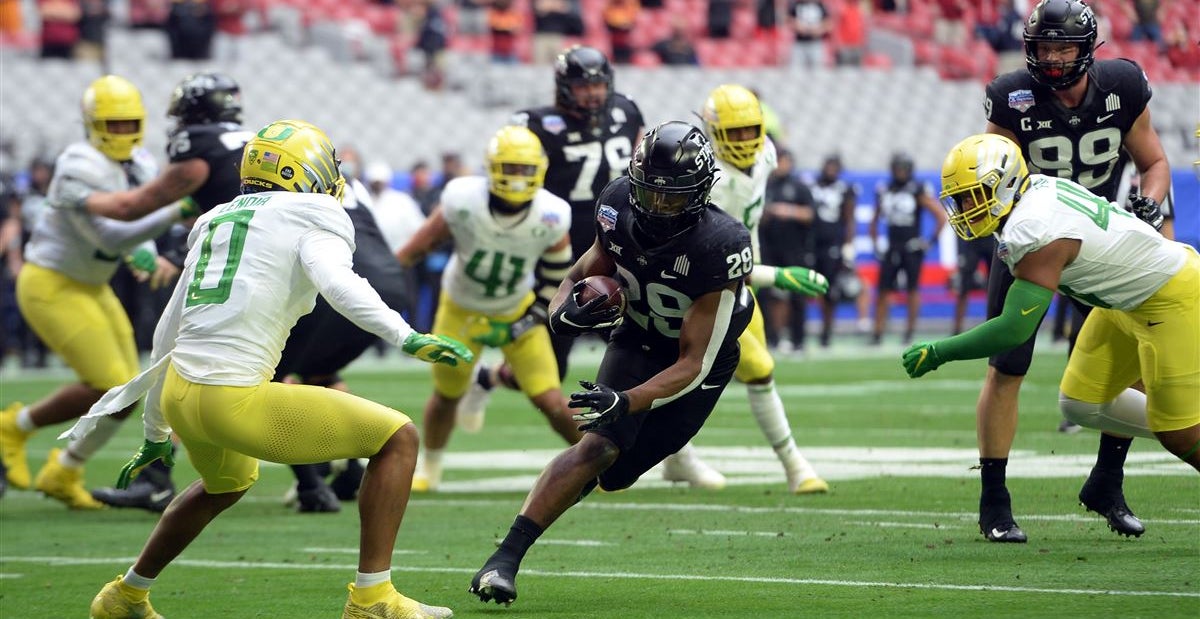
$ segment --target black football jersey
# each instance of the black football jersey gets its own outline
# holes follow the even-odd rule
[[[844,241],[846,225],[843,219],[842,207],[848,193],[852,199],[857,199],[858,189],[852,184],[842,179],[838,179],[825,185],[819,180],[811,185],[811,190],[815,211],[813,226],[814,236],[817,243],[821,245],[841,245]]]
[[[216,206],[230,201],[240,193],[240,177],[239,168],[244,146],[253,136],[253,132],[245,130],[239,125],[231,123],[210,124],[186,126],[172,135],[166,149],[171,163],[198,158],[205,160],[209,167],[208,180],[190,196],[197,202],[202,213]]]
[[[930,191],[925,184],[914,179],[901,183],[892,180],[888,183],[880,183],[876,190],[880,208],[880,219],[887,224],[887,235],[890,247],[900,247],[906,242],[920,235],[920,226],[921,208],[918,198]]]
[[[666,346],[677,348],[683,316],[694,300],[734,281],[743,282],[752,269],[753,261],[748,228],[711,203],[694,226],[663,244],[653,247],[643,247],[634,233],[634,216],[630,202],[630,182],[626,176],[613,181],[602,191],[590,222],[604,251],[614,260],[628,303],[623,323],[618,330],[637,329],[648,347]],[[752,297],[739,287],[739,302],[730,323],[737,329],[726,336],[736,340],[748,320],[753,307]]]
[[[987,86],[984,107],[988,121],[1011,132],[1016,136],[1031,172],[1071,179],[1109,200],[1117,201],[1120,182],[1130,158],[1122,146],[1123,138],[1146,107],[1152,93],[1145,74],[1135,62],[1125,59],[1097,60],[1088,71],[1089,86],[1082,102],[1077,108],[1068,108],[1060,103],[1049,88],[1038,84],[1024,69],[999,76]]]
[[[512,123],[527,127],[538,136],[548,157],[549,163],[545,184],[547,190],[568,202],[572,208],[571,244],[574,255],[579,256],[590,247],[595,237],[591,223],[597,197],[610,181],[625,174],[634,148],[639,140],[644,120],[639,108],[632,100],[619,93],[614,93],[609,123],[594,130],[589,129],[587,121],[563,114],[558,108],[551,106],[522,110],[514,115]]]

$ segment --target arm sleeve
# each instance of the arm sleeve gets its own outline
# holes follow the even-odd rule
[[[558,251],[549,250],[541,256],[535,268],[535,288],[536,300],[530,310],[544,319],[548,314],[548,308],[561,283],[566,277],[573,262],[571,249],[569,245],[565,248]]]
[[[1025,342],[1035,333],[1053,298],[1053,291],[1018,278],[1007,293],[1002,313],[996,317],[964,333],[936,342],[937,353],[943,361],[972,359],[988,357],[1011,349]]]
[[[299,253],[302,266],[306,274],[333,308],[360,328],[377,335],[398,348],[414,330],[398,313],[388,307],[367,281],[352,271],[352,250],[343,238],[324,230],[314,230],[303,236],[299,244]]]
[[[120,254],[132,249],[142,242],[159,236],[180,219],[180,208],[179,203],[160,209],[142,218],[128,222],[120,221],[98,216],[91,216],[80,213],[78,217],[71,217],[73,224],[83,237],[107,254]]]

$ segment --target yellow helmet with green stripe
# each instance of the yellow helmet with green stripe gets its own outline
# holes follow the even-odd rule
[[[326,134],[312,124],[297,120],[281,120],[270,124],[259,131],[245,146],[240,167],[241,184],[243,193],[263,191],[284,191],[304,193],[321,193],[331,195],[340,201],[345,188],[345,181],[340,172],[336,151]]]

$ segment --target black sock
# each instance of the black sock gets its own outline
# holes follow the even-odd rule
[[[980,470],[982,490],[983,496],[1001,493],[1007,495],[1006,484],[1006,474],[1007,458],[980,458]]]
[[[297,491],[303,491],[310,490],[319,486],[322,482],[320,473],[317,465],[311,464],[304,464],[300,465],[290,465],[297,481]]]
[[[518,515],[506,536],[493,556],[492,562],[503,562],[512,565],[514,569],[518,567],[525,554],[543,532],[542,528],[530,519],[522,515]]]
[[[489,391],[494,387],[491,379],[490,370],[485,364],[480,363],[478,367],[479,371],[478,372],[476,381],[478,385],[484,389]]]
[[[1102,433],[1098,450],[1096,463],[1093,470],[1098,473],[1102,472],[1107,475],[1115,475],[1123,478],[1123,469],[1129,448],[1132,442],[1133,438],[1122,438]]]

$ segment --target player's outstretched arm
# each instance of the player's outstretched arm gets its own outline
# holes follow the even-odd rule
[[[829,283],[826,277],[814,270],[798,266],[772,266],[759,264],[755,265],[750,277],[751,284],[756,287],[774,287],[778,289],[810,296],[822,296],[828,291]]]
[[[400,263],[406,267],[411,267],[422,259],[444,242],[452,237],[452,232],[445,219],[443,210],[439,204],[430,214],[406,244],[397,251],[396,256]]]
[[[186,218],[198,215],[198,207],[188,197],[202,186],[209,176],[209,166],[205,160],[198,158],[172,163],[157,177],[146,184],[132,190],[116,192],[94,192],[88,195],[82,205],[91,214],[126,221],[138,219],[160,208],[182,200],[181,217]]]

